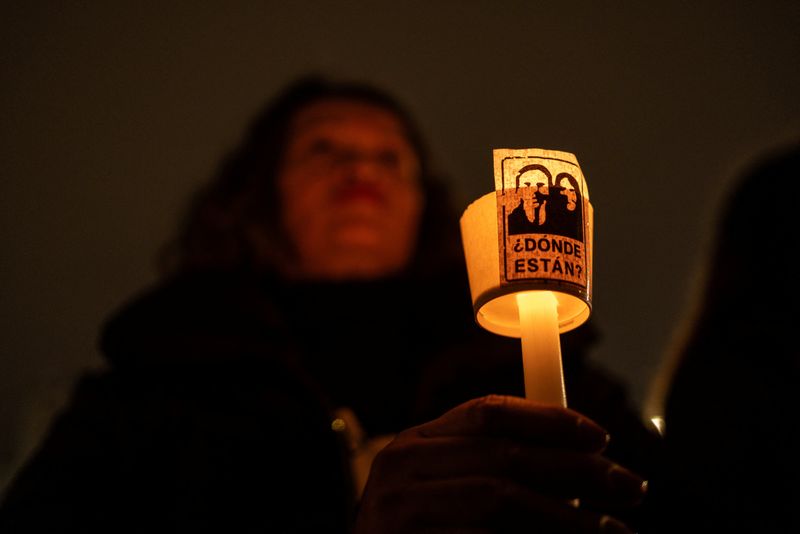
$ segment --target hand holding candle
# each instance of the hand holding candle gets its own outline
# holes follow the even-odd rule
[[[592,241],[593,215],[585,180],[574,154],[540,149],[494,149],[495,192],[483,196],[470,205],[461,218],[462,235],[476,320],[482,326],[493,333],[521,338],[525,379],[526,398],[540,402],[566,406],[561,361],[559,333],[571,330],[587,320],[591,310]]]
[[[452,408],[438,418],[401,433],[374,460],[355,532],[402,531],[432,525],[437,529],[503,531],[524,526],[534,532],[630,532],[623,524],[605,513],[607,508],[621,510],[639,503],[645,492],[642,479],[602,455],[608,439],[605,430],[575,411],[566,408],[559,334],[581,325],[589,318],[591,301],[592,211],[583,175],[573,155],[561,152],[530,149],[494,151],[496,190],[470,204],[460,221],[476,322],[493,333],[521,338],[527,400],[509,396],[482,396]]]

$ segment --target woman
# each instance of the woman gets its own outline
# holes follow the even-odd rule
[[[523,389],[518,342],[483,332],[472,317],[457,220],[441,181],[433,174],[422,138],[407,113],[393,98],[367,85],[310,79],[293,84],[260,114],[241,145],[225,160],[213,182],[196,197],[179,238],[165,253],[165,278],[114,315],[103,330],[102,345],[110,370],[84,379],[43,445],[9,491],[0,521],[10,532],[43,526],[56,530],[208,530],[290,532],[385,532],[439,529],[544,529],[555,532],[627,531],[610,513],[624,517],[643,496],[642,479],[600,453],[606,449],[606,431],[588,417],[570,410],[535,405],[519,398]],[[570,395],[598,408],[597,393],[604,395],[612,433],[619,429],[618,457],[640,448],[643,433],[616,385],[584,366],[578,353],[588,329],[571,338],[578,343],[567,379]]]

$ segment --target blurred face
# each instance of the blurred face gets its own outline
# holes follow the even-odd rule
[[[561,190],[561,194],[567,197],[567,209],[570,211],[574,211],[577,206],[577,194],[572,184],[565,178],[563,178],[560,184],[564,189]]]
[[[295,249],[295,262],[287,267],[287,274],[301,278],[332,279],[373,278],[391,274],[403,268],[409,262],[415,243],[423,201],[419,180],[419,162],[405,134],[400,119],[388,110],[354,100],[330,99],[312,103],[297,113],[292,123],[284,162],[278,177],[278,187],[282,209],[282,223]]]

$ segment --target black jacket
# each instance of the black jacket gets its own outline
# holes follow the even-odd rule
[[[519,340],[489,334],[474,323],[464,271],[459,270],[436,277],[335,284],[288,284],[268,277],[239,273],[201,273],[169,280],[139,295],[111,318],[103,330],[101,345],[108,362],[107,370],[87,375],[78,383],[70,404],[55,422],[42,445],[12,483],[0,512],[0,532],[97,532],[210,531],[245,532],[347,532],[356,509],[346,449],[340,434],[332,430],[333,409],[346,405],[355,412],[368,435],[390,434],[433,418],[461,402],[487,393],[524,394]],[[607,454],[646,476],[653,438],[627,404],[624,391],[612,378],[590,366],[585,353],[594,340],[591,324],[561,337],[569,404],[607,427],[613,438]]]

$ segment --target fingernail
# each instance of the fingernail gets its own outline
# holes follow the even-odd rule
[[[599,529],[602,534],[633,534],[633,532],[623,523],[605,514],[600,520]]]
[[[587,419],[581,417],[576,420],[578,431],[582,438],[591,444],[591,446],[597,450],[602,451],[607,447],[610,437],[608,433],[601,427],[595,423]]]
[[[609,469],[607,474],[610,488],[616,495],[635,503],[640,501],[646,493],[648,486],[648,482],[624,468],[618,465],[614,465]]]

